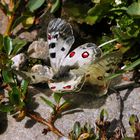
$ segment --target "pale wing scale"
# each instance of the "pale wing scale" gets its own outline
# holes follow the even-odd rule
[[[48,26],[47,34],[48,36],[49,51],[51,66],[55,72],[57,72],[61,65],[65,57],[68,53],[71,47],[74,42],[74,38],[72,29],[70,24],[66,22],[66,21],[59,18],[51,20]]]

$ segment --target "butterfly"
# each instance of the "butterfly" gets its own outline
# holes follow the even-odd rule
[[[76,92],[80,91],[83,87],[84,86],[88,86],[92,87],[93,86],[97,88],[102,89],[102,90],[105,94],[109,85],[110,81],[106,80],[106,76],[108,76],[112,73],[113,73],[117,66],[116,64],[120,61],[121,57],[121,54],[117,52],[114,52],[108,55],[103,55],[101,50],[96,44],[92,43],[86,43],[82,45],[71,51],[71,48],[75,40],[72,28],[70,24],[64,20],[60,18],[55,18],[49,22],[47,32],[47,38],[49,50],[50,67],[48,66],[39,66],[39,65],[34,67],[35,70],[39,67],[45,68],[41,71],[34,71],[34,72],[30,74],[26,73],[31,79],[32,83],[36,83],[44,81],[49,83],[48,84],[49,88],[54,92]]]

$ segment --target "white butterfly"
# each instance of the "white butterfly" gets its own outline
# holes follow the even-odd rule
[[[101,49],[94,44],[92,43],[87,43],[80,46],[70,52],[71,47],[73,44],[75,39],[74,38],[72,29],[70,24],[65,21],[65,20],[58,18],[50,21],[47,32],[48,40],[49,51],[49,55],[51,67],[45,66],[45,72],[41,72],[33,73],[27,76],[30,76],[32,82],[35,83],[43,81],[47,81],[50,89],[55,92],[62,92],[79,91],[83,86],[84,85],[88,85],[95,86],[101,88],[102,88],[106,93],[109,82],[110,81],[106,81],[105,78],[107,76],[115,70],[116,64],[120,59],[121,54],[114,52],[110,55],[102,56],[102,52]]]

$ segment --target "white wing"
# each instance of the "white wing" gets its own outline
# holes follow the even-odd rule
[[[51,20],[48,26],[47,34],[48,36],[49,52],[50,59],[51,65],[52,69],[53,67],[54,72],[57,72],[61,65],[65,57],[68,53],[71,47],[74,42],[74,38],[72,29],[70,24],[66,22],[66,21],[59,18]]]
[[[86,67],[92,63],[94,61],[101,56],[101,52],[102,53],[100,48],[99,48],[93,43],[87,43],[85,44],[84,44],[80,46],[68,54],[64,60],[62,64],[62,67],[64,67],[68,66],[72,69],[77,69],[82,67]]]

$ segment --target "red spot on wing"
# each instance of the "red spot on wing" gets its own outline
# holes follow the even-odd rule
[[[48,34],[48,40],[52,40],[50,39],[52,38],[50,34]]]
[[[87,52],[83,52],[82,55],[83,58],[87,58],[89,55],[90,54],[86,51]]]
[[[68,86],[63,87],[63,89],[70,89],[71,87],[71,85],[66,85]]]
[[[53,86],[49,88],[53,89],[52,90],[56,88],[57,87]]]
[[[70,58],[74,56],[75,54],[75,52],[71,52],[69,55]]]

